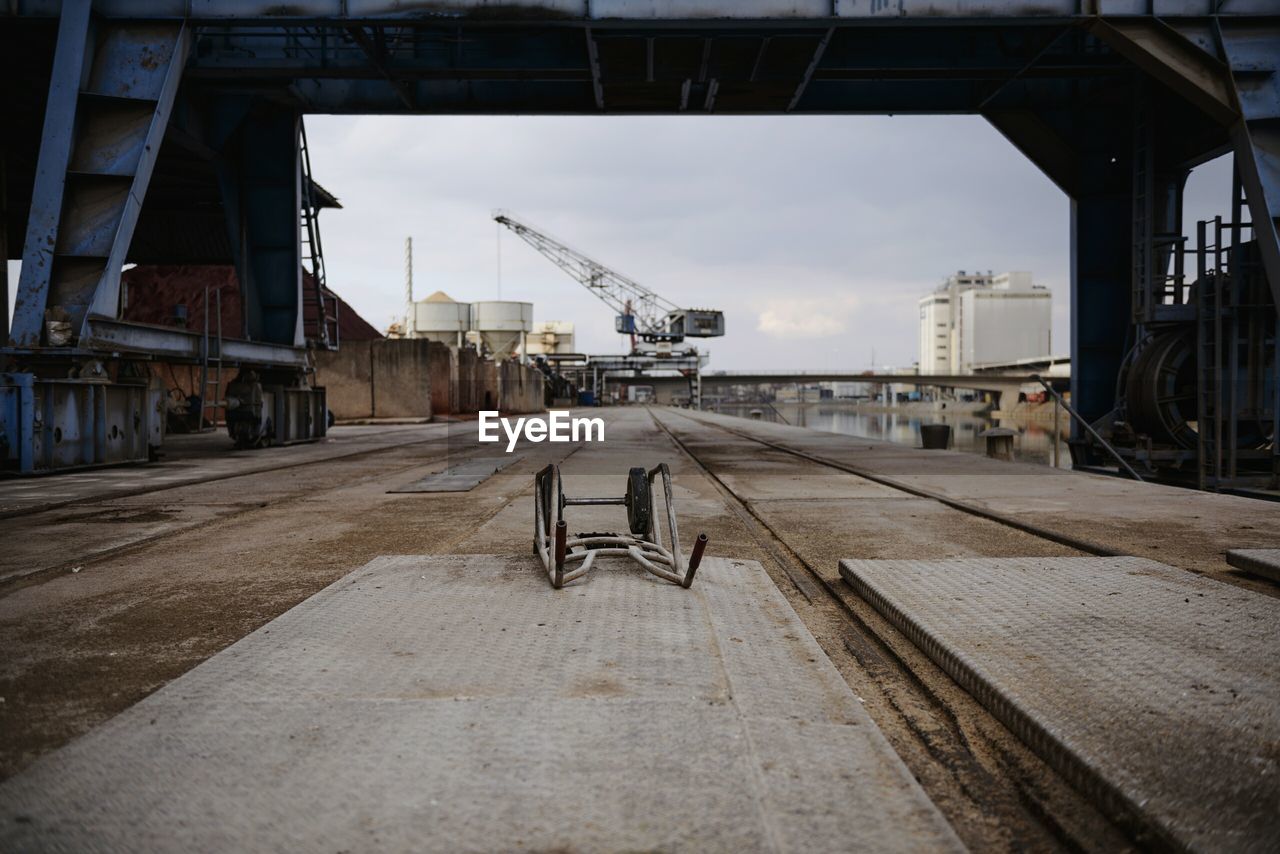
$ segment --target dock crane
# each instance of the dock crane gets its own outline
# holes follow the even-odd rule
[[[719,310],[680,308],[639,283],[515,218],[510,212],[500,210],[493,213],[494,220],[511,230],[589,290],[616,312],[615,328],[618,333],[631,336],[632,350],[636,351],[636,339],[653,344],[675,344],[687,338],[717,337],[725,334],[724,314]]]

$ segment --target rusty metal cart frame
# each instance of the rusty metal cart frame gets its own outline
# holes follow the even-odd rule
[[[585,575],[600,555],[628,556],[654,575],[688,589],[691,585],[708,541],[705,533],[698,535],[687,565],[683,561],[673,503],[670,472],[666,464],[662,463],[646,472],[643,468],[632,468],[629,473],[625,496],[598,498],[565,496],[558,466],[549,465],[535,475],[535,528],[534,549],[545,567],[553,587],[557,589]],[[627,507],[630,534],[579,534],[570,539],[563,515],[564,507],[578,505],[619,505]],[[670,549],[664,545],[656,521],[653,484],[661,476]],[[566,569],[571,563],[580,563],[577,567]]]

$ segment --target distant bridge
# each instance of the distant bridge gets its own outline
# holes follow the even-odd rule
[[[805,371],[783,370],[702,373],[701,385],[704,392],[711,388],[738,385],[777,385],[828,382],[846,382],[872,384],[910,385],[979,391],[995,395],[997,408],[1003,408],[1005,395],[1011,393],[1015,396],[1028,387],[1040,388],[1034,373],[972,374],[861,373],[833,371]],[[661,387],[676,385],[685,386],[689,379],[681,376],[642,376],[625,377],[610,375],[609,382],[616,384]],[[1070,376],[1044,376],[1056,390],[1067,390],[1070,384]]]
[[[1012,391],[1017,392],[1024,386],[1040,386],[1032,373],[1004,374],[963,374],[867,373],[802,371],[745,371],[704,373],[701,378],[703,387],[730,385],[785,384],[819,382],[851,382],[855,383],[921,385],[944,388],[956,388],[1003,394]],[[1066,376],[1044,378],[1058,389],[1063,390],[1069,388],[1070,378]]]

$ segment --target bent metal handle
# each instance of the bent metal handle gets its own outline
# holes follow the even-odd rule
[[[708,536],[704,533],[700,533],[697,538],[694,545],[687,570],[682,585],[686,589],[690,587],[694,579],[695,574],[700,564],[703,554],[708,543]]]
[[[550,579],[553,588],[559,589],[586,574],[598,557],[608,555],[628,556],[653,575],[684,588],[690,588],[709,541],[704,533],[698,537],[687,564],[682,560],[668,466],[661,464],[647,472],[640,466],[630,469],[626,495],[622,498],[565,497],[558,466],[550,464],[535,474],[534,550]],[[577,505],[622,505],[627,507],[628,532],[568,535],[563,509]],[[670,546],[664,545],[655,522],[653,481],[659,477],[662,481]]]
[[[562,587],[564,567],[566,556],[567,534],[567,528],[565,520],[559,520],[556,525],[555,536],[555,575],[553,587],[558,588]]]

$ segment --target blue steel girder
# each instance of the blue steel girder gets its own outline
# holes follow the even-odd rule
[[[247,284],[253,293],[246,293],[246,305],[252,298],[260,315],[260,325],[250,324],[249,339],[298,346],[304,345],[302,306],[302,265],[299,222],[301,203],[301,165],[299,159],[300,115],[275,111],[259,120],[251,118],[245,127],[244,170],[245,227],[249,251]]]
[[[1081,22],[1021,21],[986,27],[927,26],[747,27],[714,22],[683,28],[604,24],[577,28],[562,24],[526,27],[494,24],[383,23],[375,27],[262,25],[202,26],[188,78],[210,86],[284,89],[308,112],[538,113],[591,112],[646,113],[703,112],[732,113],[904,113],[975,112],[992,101],[1010,102],[1038,83],[1103,78],[1127,72],[1126,64],[1091,37]],[[1044,85],[1033,96],[1046,97]]]
[[[23,260],[10,337],[16,347],[40,346],[47,312],[69,319],[73,333],[83,333],[86,318],[94,314],[114,317],[118,314],[121,272],[187,58],[188,30],[181,22],[98,21],[91,18],[89,0],[68,0],[61,18],[23,253]]]
[[[303,346],[301,239],[299,217],[301,207],[300,114],[280,105],[253,104],[241,115],[244,104],[233,103],[224,113],[239,117],[223,148],[219,174],[244,308],[245,338],[287,346]]]
[[[1232,133],[1238,167],[1248,203],[1255,236],[1258,240],[1276,306],[1280,306],[1280,146],[1280,27],[1245,26],[1234,24],[1220,24],[1218,35],[1230,69],[1235,98],[1240,114]]]
[[[487,0],[304,0],[282,3],[276,0],[97,0],[94,10],[106,17],[188,18],[212,21],[261,20],[417,20],[495,17],[497,12],[512,20],[547,21],[592,21],[741,20],[800,21],[820,19],[889,22],[917,19],[970,19],[987,21],[1004,18],[1086,18],[1098,15],[1129,16],[1155,15],[1170,18],[1222,15],[1254,16],[1274,13],[1274,0],[517,0],[500,3]],[[60,0],[14,0],[8,5],[23,15],[57,15]]]
[[[1142,90],[1132,79],[1128,85],[1098,95],[1085,110],[1052,107],[985,110],[986,118],[1071,198],[1070,224],[1072,395],[1073,405],[1090,423],[1105,417],[1114,407],[1116,380],[1129,344],[1130,280],[1134,247],[1131,240],[1134,196],[1132,178],[1134,101]]]
[[[1140,77],[1150,82],[1162,125],[1157,148],[1161,206],[1189,168],[1233,142],[1273,289],[1280,288],[1273,220],[1280,205],[1276,97],[1280,0],[598,0],[540,0],[497,5],[485,0],[409,3],[398,0],[303,0],[288,4],[250,0],[98,0],[93,9],[103,19],[186,17],[196,33],[183,87],[215,102],[271,104],[290,121],[299,113],[978,113],[984,115],[1071,197],[1077,401],[1090,418],[1105,414],[1123,352],[1134,258],[1133,108]],[[295,274],[296,203],[286,215],[288,157],[275,144],[287,134],[259,116],[257,129],[236,130],[222,166],[224,196],[248,296],[251,333],[284,343],[298,321],[289,306]],[[247,152],[272,150],[270,167],[251,196],[245,168]],[[50,14],[58,3],[16,0],[18,14]],[[294,237],[282,236],[286,218]]]
[[[1275,303],[1280,306],[1280,239],[1277,235],[1277,223],[1280,219],[1280,21],[1274,15],[1280,8],[1276,3],[1270,20],[1215,18],[1204,21],[1162,21],[1154,18],[1096,22],[1093,30],[1113,48],[1227,128],[1249,209],[1255,235]]]

